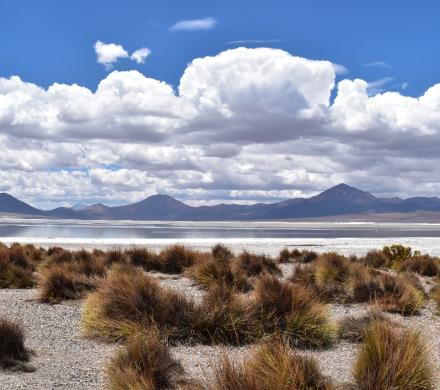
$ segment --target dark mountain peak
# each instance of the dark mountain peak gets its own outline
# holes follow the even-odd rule
[[[172,200],[178,202],[180,202],[179,201],[171,196],[164,194],[154,194],[156,195],[152,195],[146,198],[145,200]]]
[[[7,193],[0,193],[0,212],[10,213],[15,214],[29,214],[31,215],[42,214],[42,211],[35,208],[19,200],[11,195]]]
[[[362,191],[356,188],[350,186],[344,183],[341,183],[324,191],[320,194],[314,198],[335,198],[358,199],[362,198],[367,199],[377,199],[373,195],[367,192]]]

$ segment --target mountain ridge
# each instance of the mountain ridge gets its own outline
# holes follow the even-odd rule
[[[96,204],[80,209],[61,207],[51,210],[41,210],[31,206],[5,193],[0,194],[0,213],[75,219],[132,220],[178,220],[201,221],[228,220],[270,220],[322,218],[352,215],[363,215],[374,214],[427,212],[440,213],[440,197],[414,197],[403,199],[397,197],[391,198],[379,198],[368,192],[363,191],[345,184],[341,183],[326,190],[317,195],[307,198],[295,198],[273,203],[258,203],[250,205],[232,204],[220,204],[209,206],[190,206],[168,195],[162,194],[153,195],[137,202],[119,206],[107,206],[103,204]]]

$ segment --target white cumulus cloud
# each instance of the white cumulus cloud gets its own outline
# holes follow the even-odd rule
[[[97,57],[98,63],[103,64],[107,69],[111,69],[114,63],[115,63],[121,58],[128,58],[128,52],[124,49],[122,45],[111,43],[106,43],[99,41],[97,41],[94,46]]]
[[[133,52],[130,57],[131,59],[132,60],[139,64],[144,64],[147,57],[149,57],[151,53],[151,50],[148,48],[143,47],[145,48],[141,48]]]
[[[405,96],[401,90],[390,92],[386,88],[396,84],[397,80],[383,79],[372,83],[359,79],[343,79],[335,86],[336,72],[333,62],[305,59],[278,49],[262,48],[239,48],[192,60],[185,69],[177,89],[163,81],[148,77],[137,71],[112,71],[102,80],[94,91],[81,86],[56,83],[46,88],[24,81],[19,77],[0,78],[0,189],[39,205],[56,205],[63,202],[123,202],[134,201],[157,192],[164,192],[194,203],[221,201],[267,201],[294,196],[307,196],[342,181],[382,195],[438,195],[440,190],[440,156],[440,84],[433,85],[418,97]]]

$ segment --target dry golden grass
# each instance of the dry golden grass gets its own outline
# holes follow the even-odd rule
[[[78,299],[84,297],[86,293],[92,290],[96,287],[96,280],[89,278],[82,274],[79,274],[69,268],[70,267],[61,265],[55,265],[41,270],[38,286],[39,294],[39,301],[46,303],[58,303],[64,300]]]
[[[151,329],[146,333],[139,333],[130,337],[125,346],[118,350],[107,366],[106,371],[108,377],[111,390],[150,390],[173,389],[177,388],[183,374],[183,369],[180,363],[171,356],[167,343],[160,338],[160,334],[156,329]]]
[[[36,282],[34,272],[38,264],[44,256],[44,251],[36,248],[31,245],[22,246],[18,244],[12,244],[10,248],[2,244],[0,247],[0,288],[29,288],[34,286]]]
[[[162,266],[161,272],[167,273],[178,274],[182,273],[186,269],[192,266],[198,262],[203,260],[207,255],[201,252],[196,251],[186,248],[181,245],[175,245],[169,247],[162,250],[159,255]]]
[[[261,275],[264,272],[275,275],[282,275],[281,271],[273,259],[265,255],[258,255],[252,254],[244,250],[238,257],[237,262],[237,266],[245,272],[247,276],[252,277]]]
[[[399,264],[399,271],[406,272],[410,271],[418,274],[424,276],[432,277],[440,275],[440,259],[436,258],[426,255],[422,256],[420,255],[418,256],[414,256],[405,260]]]
[[[277,339],[271,339],[259,345],[256,350],[248,359],[243,362],[238,362],[234,361],[224,353],[221,363],[214,370],[214,377],[211,383],[207,384],[210,390],[296,390],[300,389],[315,390],[332,390],[334,387],[331,382],[320,373],[317,365],[314,359],[303,357],[291,351],[288,345],[281,340]]]
[[[414,286],[410,279],[404,276],[398,275],[397,276],[384,273],[379,276],[380,292],[376,299],[377,304],[384,310],[389,312],[396,313],[403,315],[415,315],[419,314],[420,310],[423,306],[424,302],[424,297],[422,292]]]
[[[206,344],[222,344],[243,345],[254,341],[261,336],[261,327],[258,321],[254,318],[253,313],[248,310],[247,302],[241,296],[225,286],[219,285],[211,288],[207,293],[198,309],[198,313],[194,319],[194,331],[193,336],[196,341]]]
[[[251,303],[253,312],[264,332],[268,334],[277,333],[283,333],[293,346],[304,348],[323,348],[328,347],[335,341],[336,335],[336,327],[330,319],[326,306],[319,301],[314,294],[302,286],[295,286],[289,283],[282,282],[274,277],[266,274],[259,279],[256,284],[254,296]]]
[[[356,382],[357,388],[361,390],[391,390],[400,389],[429,390],[434,389],[433,379],[434,377],[429,352],[420,334],[409,330],[396,329],[393,325],[386,322],[374,321],[367,329],[364,336],[364,340],[354,364],[353,372]]]
[[[288,263],[293,262],[304,263],[308,263],[313,261],[319,256],[316,252],[305,250],[299,250],[295,248],[290,250],[287,248],[285,248],[280,251],[278,258],[279,263]]]
[[[156,280],[139,269],[131,266],[124,266],[120,265],[111,269],[106,279],[102,281],[97,290],[88,297],[85,303],[82,321],[82,326],[86,335],[93,337],[99,337],[112,340],[125,338],[139,328],[149,328],[157,325],[163,333],[167,335],[173,340],[187,340],[191,338],[192,328],[196,309],[194,304],[173,291],[160,287]]]
[[[249,291],[252,287],[251,283],[244,270],[238,266],[236,262],[230,259],[222,260],[214,258],[206,258],[195,264],[186,271],[187,276],[195,280],[201,287],[208,289],[212,287],[216,288],[219,285],[223,285],[239,291]]]

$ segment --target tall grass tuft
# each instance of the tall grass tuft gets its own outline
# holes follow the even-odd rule
[[[137,329],[158,326],[163,333],[169,336],[171,340],[188,340],[191,336],[192,328],[196,310],[194,303],[189,301],[179,294],[160,286],[156,280],[139,269],[131,266],[123,266],[119,265],[111,269],[106,279],[103,280],[96,291],[89,295],[85,303],[82,320],[82,326],[86,336],[115,340],[127,337]]]
[[[151,330],[146,333],[139,333],[129,338],[127,344],[119,350],[109,363],[106,369],[107,375],[109,379],[111,390],[148,390],[175,389],[183,372],[182,366],[172,357],[167,343],[161,340],[160,333],[156,330]]]
[[[3,317],[0,317],[0,367],[4,369],[14,369],[28,371],[33,370],[24,363],[29,362],[31,355],[30,351],[25,346],[25,335],[21,324],[14,322]]]
[[[409,330],[401,330],[386,322],[374,321],[367,329],[364,336],[364,340],[354,364],[353,373],[357,386],[361,390],[392,390],[399,389],[430,390],[434,388],[434,379],[429,352],[420,334]]]
[[[300,389],[315,390],[333,390],[334,386],[328,379],[321,374],[314,359],[301,356],[291,351],[288,345],[281,340],[277,339],[273,339],[262,343],[258,346],[255,352],[245,361],[237,363],[225,354],[223,355],[221,363],[214,370],[214,376],[212,382],[208,385],[208,389],[213,390],[296,390]]]

